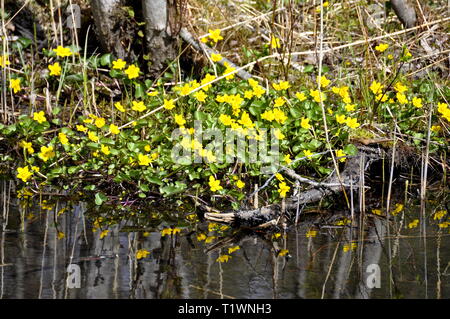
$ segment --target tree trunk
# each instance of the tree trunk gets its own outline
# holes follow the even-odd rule
[[[410,4],[408,0],[391,0],[392,8],[393,6],[394,11],[402,23],[405,27],[406,28],[410,28],[415,26],[417,19],[415,10],[414,5]]]
[[[150,56],[151,65],[149,67],[150,76],[156,76],[166,67],[167,63],[175,59],[178,51],[177,47],[176,30],[173,30],[173,26],[171,22],[175,21],[176,3],[172,0],[142,0],[143,15],[146,23],[146,33],[145,35],[147,51]]]
[[[97,36],[104,51],[111,52],[119,58],[124,58],[128,55],[125,48],[121,42],[122,38],[120,26],[120,22],[124,20],[119,10],[123,0],[91,0],[91,6],[95,24]]]

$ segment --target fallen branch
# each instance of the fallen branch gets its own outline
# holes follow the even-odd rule
[[[284,210],[290,211],[295,213],[300,205],[308,204],[318,202],[327,196],[338,193],[350,188],[356,189],[360,187],[360,171],[364,172],[373,161],[380,160],[384,157],[384,151],[377,147],[373,147],[360,146],[358,156],[349,157],[346,161],[345,167],[340,174],[340,179],[336,171],[323,182],[316,182],[302,177],[290,169],[285,169],[289,176],[295,179],[300,183],[307,183],[311,187],[303,192],[296,194],[291,197],[286,199],[284,208],[278,204],[274,204],[251,210],[241,210],[225,213],[210,212],[205,213],[205,219],[216,222],[231,224],[234,226],[256,228],[262,228],[271,226],[277,224]],[[362,169],[359,165],[363,165]]]

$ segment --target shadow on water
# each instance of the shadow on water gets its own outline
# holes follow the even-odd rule
[[[0,298],[450,298],[449,271],[450,250],[448,228],[439,228],[432,218],[428,218],[425,227],[427,237],[421,235],[422,229],[411,224],[419,215],[419,207],[410,207],[399,213],[391,223],[388,235],[386,218],[368,214],[364,231],[345,222],[318,224],[307,219],[285,232],[260,232],[248,230],[237,230],[219,225],[203,223],[188,223],[180,227],[179,233],[162,236],[163,224],[146,228],[129,221],[109,222],[108,232],[89,216],[89,209],[85,203],[72,204],[60,199],[51,204],[38,199],[28,203],[11,198],[11,183],[2,181],[1,197],[2,205],[0,236]],[[137,259],[137,253],[143,249],[150,253],[145,258]],[[228,262],[218,262],[218,258],[225,255],[230,256]],[[434,211],[426,212],[431,217]]]

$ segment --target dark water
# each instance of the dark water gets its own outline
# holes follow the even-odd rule
[[[33,201],[31,207],[9,197],[3,187],[2,198],[2,221],[0,229],[0,298],[385,298],[450,298],[450,273],[449,228],[440,228],[432,217],[435,211],[432,207],[425,211],[425,227],[408,228],[408,223],[421,216],[418,207],[408,206],[396,216],[389,229],[384,218],[368,217],[364,233],[355,228],[329,225],[319,228],[306,221],[280,234],[279,238],[264,232],[237,232],[231,229],[208,232],[208,223],[192,226],[182,226],[179,234],[161,236],[162,225],[150,231],[129,231],[132,224],[123,222],[110,226],[106,238],[100,239],[100,231],[92,232],[92,224],[86,216],[86,204],[77,204],[57,216],[66,203],[59,201],[52,205],[39,204],[39,199]],[[67,282],[68,268],[71,264],[79,267],[80,288],[74,288]],[[241,248],[231,253],[228,262],[217,262],[219,255],[228,254],[228,248],[237,246]],[[140,248],[150,252],[146,258],[136,260],[136,253]],[[208,243],[197,239],[199,232],[215,238]],[[355,240],[353,250],[348,240],[351,234]],[[317,230],[316,236],[306,237],[310,230]],[[65,238],[57,239],[58,232],[64,232]],[[284,257],[279,255],[283,248],[288,251]],[[379,278],[379,289],[369,283],[376,284]]]

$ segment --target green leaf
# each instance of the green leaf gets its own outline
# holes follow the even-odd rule
[[[106,201],[107,199],[106,195],[104,195],[104,194],[100,192],[95,194],[95,204],[99,206],[103,204],[102,203]]]
[[[139,83],[136,83],[135,88],[135,98],[141,98],[145,96],[145,89],[143,85]]]
[[[106,53],[108,54],[103,54],[100,59],[100,64],[103,66],[107,66],[108,64],[108,66],[112,64],[112,59],[113,61],[112,54],[110,53]]]
[[[354,156],[358,153],[358,150],[356,146],[352,144],[349,144],[345,146],[343,150],[347,155]]]

